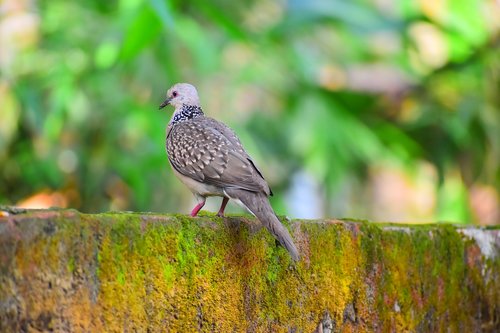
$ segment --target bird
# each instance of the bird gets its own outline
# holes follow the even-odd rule
[[[190,215],[194,218],[205,204],[207,197],[215,196],[222,197],[222,203],[217,215],[223,218],[226,205],[230,199],[246,209],[257,218],[260,222],[289,253],[292,259],[297,262],[300,258],[299,253],[288,231],[277,217],[268,199],[273,194],[268,184],[252,159],[246,151],[236,133],[223,123],[205,115],[201,107],[198,93],[195,87],[188,83],[177,83],[167,91],[166,98],[159,107],[160,111],[168,105],[174,106],[174,110],[166,130],[166,150],[169,162],[176,177],[189,188],[196,198],[197,202]]]

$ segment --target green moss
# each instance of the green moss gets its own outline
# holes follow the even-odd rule
[[[447,329],[473,331],[482,325],[493,325],[499,316],[500,256],[485,258],[477,244],[465,237],[453,225],[429,225],[407,226],[361,222],[315,221],[293,222],[293,236],[302,254],[302,260],[294,265],[287,253],[265,229],[258,229],[255,220],[233,216],[223,219],[204,213],[198,218],[175,215],[112,213],[89,215],[60,211],[38,221],[32,213],[19,227],[27,229],[21,233],[23,239],[15,248],[15,266],[16,277],[11,281],[31,281],[20,288],[14,289],[33,312],[30,316],[37,317],[43,310],[56,312],[64,304],[65,323],[73,327],[82,327],[88,331],[247,331],[250,326],[257,331],[314,331],[326,312],[332,317],[338,330],[349,331],[442,331]],[[57,327],[59,316],[50,323]],[[58,294],[63,288],[72,292]]]
[[[68,272],[69,270],[72,274],[75,270],[75,259],[74,257],[70,257],[68,260],[67,266]]]

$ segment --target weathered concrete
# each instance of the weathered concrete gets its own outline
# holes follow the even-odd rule
[[[498,331],[500,326],[500,229],[443,225],[394,225],[332,220],[310,221],[291,221],[288,225],[304,258],[294,267],[285,250],[276,246],[272,237],[251,218],[234,217],[223,219],[205,215],[200,218],[146,213],[110,213],[90,215],[71,210],[12,211],[0,218],[0,332],[62,331],[67,332],[158,332],[170,331],[257,332],[411,331],[416,332],[455,331],[467,332]]]

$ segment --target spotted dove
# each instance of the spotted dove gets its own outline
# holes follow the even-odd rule
[[[216,120],[205,116],[200,105],[198,94],[195,87],[186,83],[178,83],[169,89],[165,100],[160,106],[160,110],[169,104],[176,107],[166,131],[166,147],[168,158],[174,173],[194,194],[198,203],[191,212],[191,216],[196,216],[205,203],[206,197],[211,196],[221,196],[223,200],[218,215],[223,216],[227,201],[231,199],[251,212],[287,250],[295,261],[299,260],[299,253],[288,231],[280,222],[269,203],[268,196],[272,195],[271,189],[233,131],[224,124]]]

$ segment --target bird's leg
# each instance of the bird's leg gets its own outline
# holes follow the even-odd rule
[[[225,197],[223,197],[223,200],[220,208],[217,214],[218,217],[224,217],[224,211],[227,204],[229,200],[229,198]]]
[[[205,198],[200,198],[198,203],[193,209],[191,212],[191,217],[195,217],[201,209],[205,204]]]

